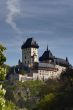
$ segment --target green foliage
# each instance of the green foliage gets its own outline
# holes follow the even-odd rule
[[[31,110],[72,110],[73,108],[73,70],[71,69],[67,69],[63,74],[62,72],[61,78],[57,80],[49,80],[45,82],[37,80],[35,81],[29,80],[31,81],[19,82],[20,81],[6,82],[4,84],[4,88],[6,89],[6,93],[5,96],[6,100],[7,100],[12,103],[11,105],[11,108],[9,110],[15,109],[13,108],[12,107],[16,107],[15,110],[17,110],[17,106],[19,109],[19,110],[21,109],[26,110],[24,109]]]
[[[2,82],[0,82],[0,83],[2,83],[2,84],[0,85],[0,110],[18,110],[18,108],[16,107],[16,105],[14,105],[14,103],[11,102],[11,101],[8,101],[5,99],[5,93],[6,93],[6,90],[2,88],[2,85],[3,83],[2,83],[5,78],[6,75],[6,72],[8,72],[9,71],[9,66],[6,65],[4,65],[5,60],[6,61],[6,57],[4,56],[4,52],[6,50],[6,48],[0,44],[0,81],[2,81]],[[12,93],[11,96],[12,96]]]
[[[6,68],[0,67],[0,79],[1,81],[5,79],[6,75]]]
[[[6,60],[6,58],[3,53],[6,48],[4,47],[0,44],[0,80],[4,80],[6,74],[5,69],[4,67],[3,69],[3,64]],[[2,85],[0,85],[0,110],[5,110],[5,101],[4,96],[6,91],[3,89],[2,90]]]
[[[2,65],[6,60],[6,58],[3,53],[4,51],[5,49],[6,51],[6,48],[0,44],[0,66],[2,66]]]
[[[54,80],[50,79],[44,83],[43,86],[41,86],[39,94],[41,98],[44,97],[44,96],[49,94],[50,93],[56,93],[59,89],[61,87],[61,83],[57,80]]]
[[[2,85],[0,85],[0,110],[5,110],[5,101],[4,96],[6,92],[3,88],[2,90]]]
[[[6,51],[6,48],[0,44],[0,80],[4,80],[6,75],[6,68],[3,67],[4,62],[6,61],[6,58],[3,53],[4,51],[5,49]]]
[[[41,88],[40,95],[40,99],[35,109],[33,110],[37,109],[35,110],[72,110],[73,108],[73,70],[69,68],[64,72],[62,73],[61,78],[60,80],[56,80],[52,81],[48,80],[45,84],[44,87]]]
[[[13,105],[15,104],[10,101],[6,101],[6,103],[5,110],[19,110],[17,106],[15,105]]]
[[[10,70],[10,66],[6,64],[3,65],[3,66],[6,70],[6,75]]]
[[[44,84],[43,81],[35,80],[36,81],[30,80],[31,81],[26,81],[26,84],[24,81],[23,86],[27,88],[25,89],[29,88],[30,93],[31,91],[31,96],[35,96],[39,94],[38,93],[40,90],[42,85]]]
[[[18,72],[23,75],[27,74],[28,73],[24,70],[22,69]]]
[[[69,68],[67,68],[66,71],[62,72],[61,77],[62,78],[66,78],[64,79],[69,78],[67,79],[72,78],[73,78],[73,69]]]
[[[16,104],[14,105],[16,105],[20,108],[18,109],[24,108],[22,109],[26,108],[29,109],[29,110],[35,106],[38,98],[36,97],[40,97],[38,95],[41,87],[43,84],[43,82],[41,81],[26,81],[22,83],[22,82],[15,81],[13,82],[5,82],[3,85],[6,90],[6,92],[5,96],[6,100],[8,100],[14,103]]]
[[[52,93],[49,94],[44,96],[44,98],[40,100],[40,102],[38,104],[38,109],[43,110],[49,110],[53,109],[52,103],[53,104],[55,101],[56,95]]]

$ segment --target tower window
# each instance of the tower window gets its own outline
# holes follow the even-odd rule
[[[26,55],[25,58],[26,60]]]
[[[29,60],[28,63],[29,65]]]

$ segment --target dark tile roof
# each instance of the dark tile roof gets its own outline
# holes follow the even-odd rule
[[[61,66],[69,66],[69,64],[68,60],[63,59],[59,58],[54,58],[55,65],[56,64],[57,64]]]
[[[9,72],[6,77],[7,77],[12,74],[16,74],[14,73],[19,74],[20,74],[20,71],[25,71],[27,74],[30,73],[30,69],[22,64],[23,65],[18,65],[11,67]]]
[[[43,54],[39,59],[39,61],[50,60],[50,59],[54,59],[54,57],[51,51],[49,49],[48,51],[48,46],[47,49]]]
[[[18,73],[19,73],[20,70],[23,70],[27,72],[28,73],[30,71],[28,67],[22,64],[23,65],[18,65],[15,67],[14,68],[13,66],[13,71],[14,69],[15,68],[15,72]]]
[[[22,43],[24,44],[20,47],[23,49],[32,47],[33,48],[39,48],[38,43],[37,45],[36,40],[35,42],[33,38],[28,38],[25,43]]]
[[[51,63],[57,64],[61,66],[69,66],[70,65],[67,57],[66,58],[66,59],[57,58],[54,56],[53,55],[50,50],[49,51],[47,46],[47,49],[39,59],[40,62],[45,61],[46,62],[48,60],[52,60],[53,62]]]
[[[45,63],[34,63],[34,65],[33,70],[44,69],[50,69],[48,68],[52,69],[55,69],[55,64]]]
[[[39,63],[38,65],[39,67],[48,68],[55,68],[55,65],[54,64],[44,63]]]

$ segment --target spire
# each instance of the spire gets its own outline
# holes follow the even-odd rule
[[[18,65],[22,64],[21,63],[20,59],[19,58]]]
[[[68,58],[67,56],[66,58],[66,62],[69,63]]]
[[[47,46],[47,52],[48,50],[48,44]]]

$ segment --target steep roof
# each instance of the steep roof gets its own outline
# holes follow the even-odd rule
[[[53,55],[51,51],[49,49],[48,51],[48,47],[47,45],[47,49],[43,54],[39,59],[40,63],[42,61],[52,60],[54,64],[56,64],[62,66],[69,66],[70,64],[67,57],[65,58],[67,59],[58,58],[54,56]]]
[[[39,61],[50,60],[50,59],[54,59],[54,57],[51,51],[49,49],[48,51],[48,46],[47,49],[43,54],[39,59]]]
[[[36,40],[35,42],[33,38],[28,38],[26,41],[26,43],[25,41],[21,47],[22,49],[29,48],[39,48],[38,43],[37,45]]]

